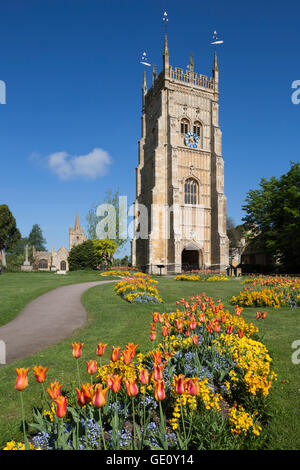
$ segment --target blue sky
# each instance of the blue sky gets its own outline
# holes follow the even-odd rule
[[[93,204],[102,202],[107,189],[119,187],[122,194],[128,196],[128,204],[135,199],[135,168],[137,164],[137,144],[140,134],[142,67],[138,62],[145,49],[151,63],[156,63],[159,71],[162,65],[163,31],[162,14],[167,9],[170,18],[168,32],[171,65],[185,68],[193,50],[196,72],[211,76],[213,51],[210,41],[215,28],[225,41],[219,50],[220,84],[220,122],[223,135],[223,154],[225,162],[225,190],[228,201],[228,214],[239,224],[243,215],[241,208],[248,190],[257,188],[261,177],[278,176],[289,170],[289,161],[299,161],[300,135],[300,105],[291,104],[292,82],[300,79],[299,60],[299,25],[300,5],[297,1],[274,2],[247,2],[227,1],[201,2],[192,0],[188,3],[175,0],[36,0],[0,2],[0,79],[6,83],[6,105],[0,104],[0,148],[1,168],[0,203],[8,204],[24,237],[28,234],[33,224],[37,223],[42,227],[49,248],[68,244],[68,227],[74,223],[76,211],[83,225],[88,211]],[[149,68],[147,82],[151,84],[151,72]]]

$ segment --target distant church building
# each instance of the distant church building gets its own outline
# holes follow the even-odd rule
[[[45,271],[69,271],[69,267],[68,260],[69,252],[63,245],[57,252],[52,248],[51,252],[41,251],[36,251],[33,246],[33,267],[38,270]],[[81,228],[78,215],[77,213],[74,227],[71,226],[69,230],[69,249],[81,243],[86,240],[84,229]]]
[[[144,267],[147,272],[159,273],[161,268],[163,273],[195,269],[208,269],[225,270],[228,265],[229,246],[226,231],[226,198],[224,192],[224,162],[222,157],[221,132],[219,125],[219,71],[216,52],[215,54],[211,78],[195,73],[192,53],[187,71],[170,65],[167,35],[166,34],[163,57],[163,69],[158,77],[154,64],[152,86],[148,91],[145,71],[142,90],[142,134],[139,144],[139,158],[136,175],[135,233],[132,243],[132,264]]]
[[[75,224],[74,227],[70,226],[69,233],[69,249],[71,250],[72,247],[78,245],[87,240],[86,238],[84,229],[81,228],[79,220],[78,214],[76,214]]]

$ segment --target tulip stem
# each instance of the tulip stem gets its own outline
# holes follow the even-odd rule
[[[78,359],[77,360],[77,372],[79,387],[81,386],[81,382],[80,373]]]
[[[184,438],[186,442],[186,433],[184,419],[183,414],[182,399],[180,399],[180,403],[181,415],[183,430],[184,432]]]
[[[102,438],[103,442],[103,446],[104,450],[106,450],[106,446],[105,441],[104,433],[102,421],[101,410],[101,408],[99,408],[99,419],[101,430]],[[100,438],[99,440],[99,445],[100,443]]]
[[[134,401],[134,397],[132,397],[132,403],[133,419],[133,431],[134,435],[133,444],[133,450],[135,450],[136,435],[135,424],[135,410]]]
[[[22,419],[23,429],[24,439],[25,449],[28,450],[29,450],[29,446],[28,441],[26,434],[25,425],[25,419],[24,408],[22,392],[20,394],[21,403]]]

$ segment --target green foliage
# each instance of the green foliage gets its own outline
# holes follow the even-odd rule
[[[246,203],[243,208],[247,215],[243,218],[245,223],[245,227],[249,232],[249,236],[250,242],[264,249],[266,253],[273,261],[273,263],[279,262],[286,271],[294,273],[299,272],[300,268],[300,163],[291,163],[291,167],[289,171],[278,179],[273,177],[269,180],[263,178],[260,183],[260,189],[254,190],[250,190],[246,198]]]
[[[16,221],[7,205],[3,204],[5,205],[0,205],[0,251],[7,251],[22,237],[16,225]],[[5,256],[2,261],[2,264],[5,259]],[[4,266],[7,263],[4,261]]]
[[[37,251],[46,251],[46,241],[44,237],[43,238],[43,233],[39,225],[38,224],[34,224],[30,233],[28,237],[28,240],[27,244],[35,247]]]
[[[104,264],[111,264],[113,254],[116,250],[116,242],[113,240],[100,240],[97,239],[93,240],[88,240],[78,245],[73,247],[70,251],[68,259],[69,263],[69,267],[71,271],[75,270],[90,269],[96,269],[99,265]]]

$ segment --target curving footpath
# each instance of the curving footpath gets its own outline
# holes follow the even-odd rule
[[[70,335],[77,329],[83,326],[87,320],[87,313],[81,302],[81,297],[84,292],[92,287],[116,281],[111,280],[109,281],[97,281],[77,284],[61,287],[42,295],[28,304],[15,319],[0,328],[0,340],[4,341],[6,346],[6,364],[31,355],[66,338]]]

